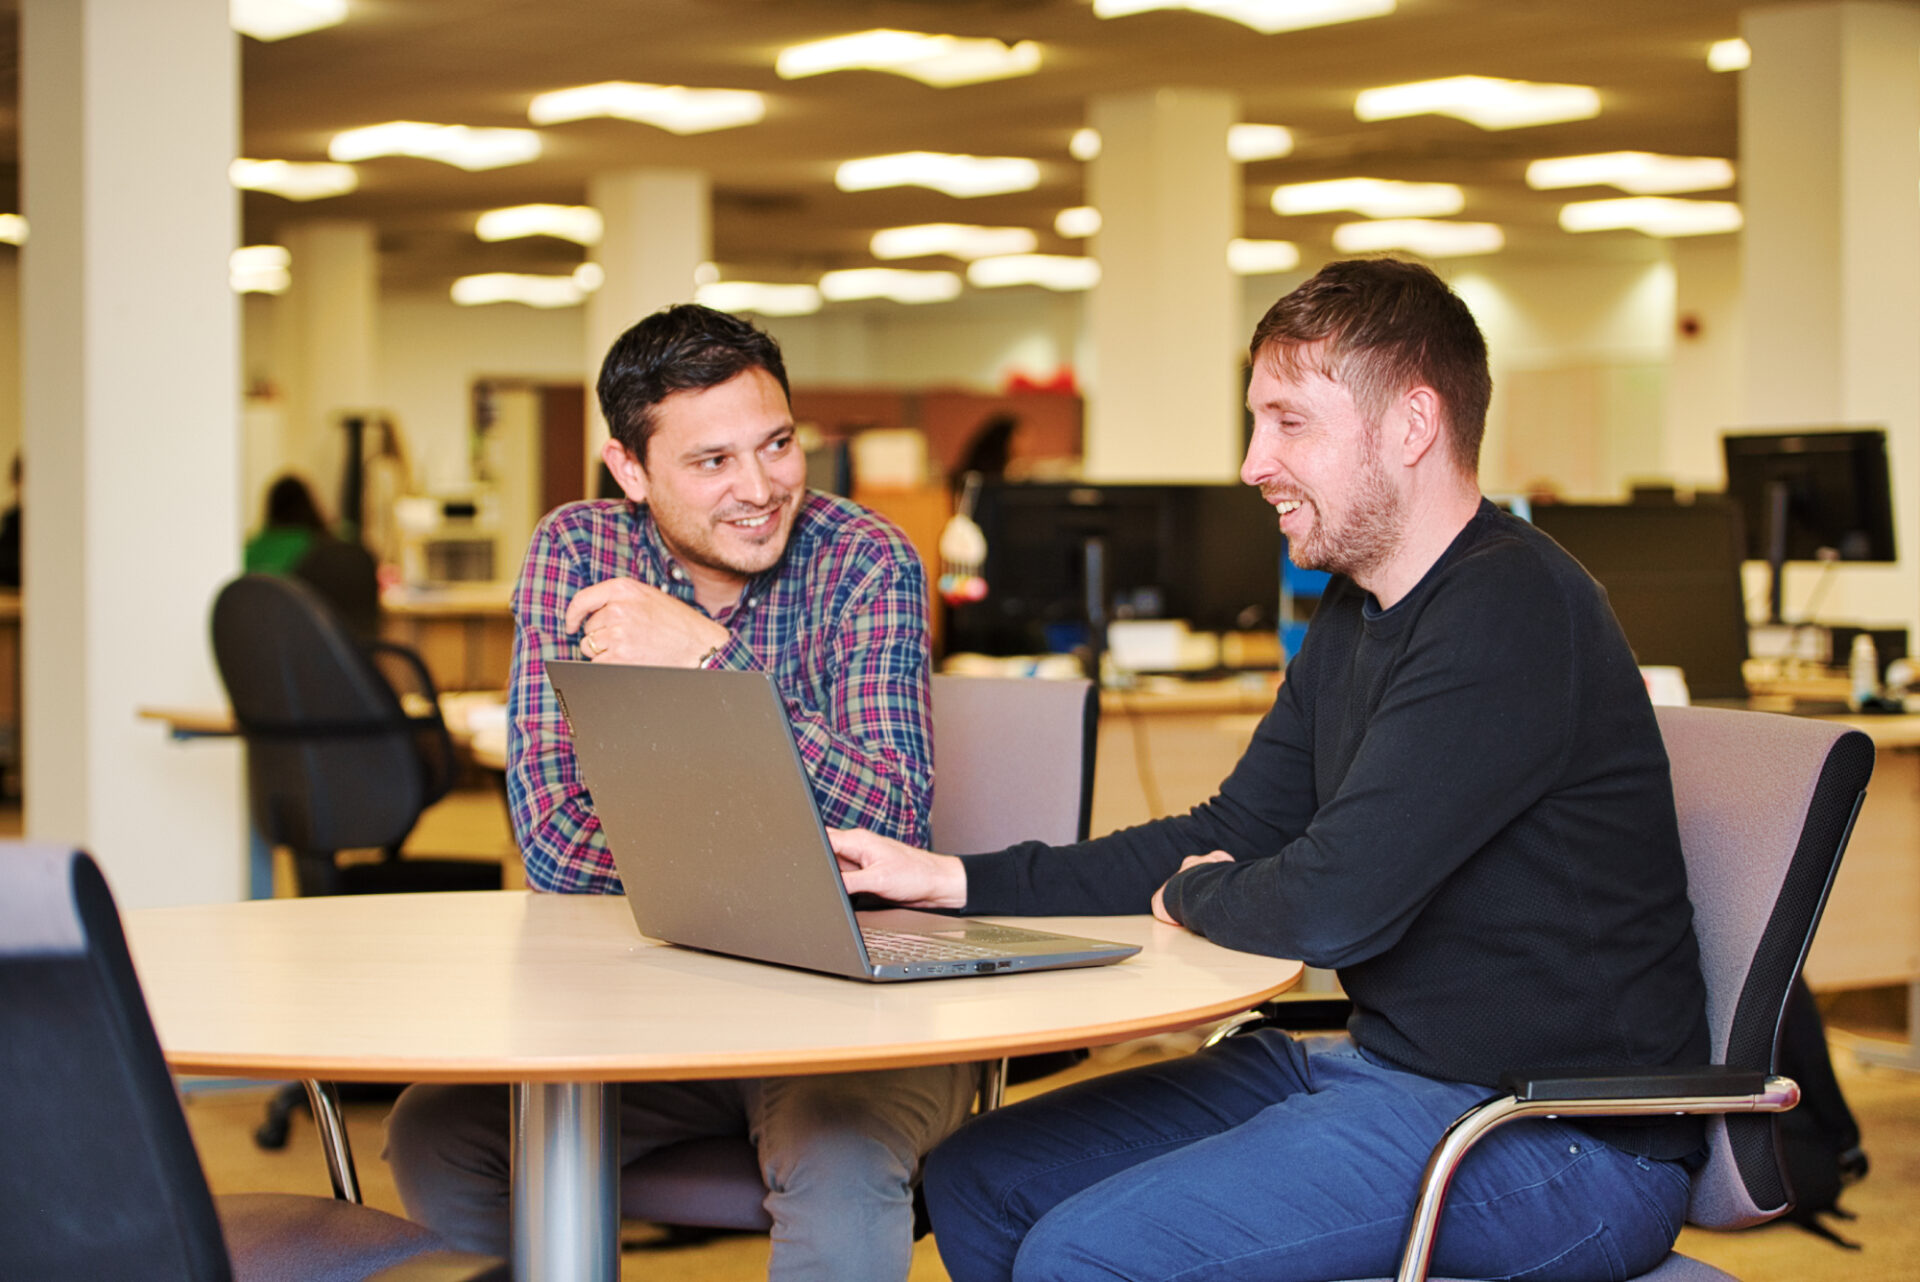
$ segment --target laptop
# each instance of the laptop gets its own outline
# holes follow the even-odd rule
[[[845,889],[777,688],[767,672],[660,668],[550,659],[545,669],[572,727],[575,752],[639,931],[646,936],[686,947],[866,980],[920,980],[1106,964],[1134,955],[1139,947],[901,909],[855,912]]]

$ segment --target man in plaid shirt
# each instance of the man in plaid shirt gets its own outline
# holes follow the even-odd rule
[[[805,490],[805,463],[792,424],[784,365],[774,340],[745,321],[696,305],[678,305],[640,321],[616,342],[601,369],[597,393],[613,436],[601,455],[627,499],[566,504],[536,530],[514,598],[517,629],[509,713],[508,798],[530,885],[539,890],[614,894],[622,889],[577,765],[567,723],[543,671],[547,658],[690,667],[763,669],[775,675],[825,824],[869,829],[925,845],[932,784],[925,575],[912,548],[892,525],[853,503]],[[770,1278],[902,1282],[911,1257],[911,1185],[922,1155],[963,1120],[974,1092],[973,1066],[957,1065],[843,1075],[623,1086],[621,1093],[622,1164],[676,1141],[732,1133],[756,1143],[774,1226]],[[500,1087],[415,1085],[402,1094],[389,1121],[387,1154],[408,1214],[464,1249],[504,1255],[509,1247],[509,1091]]]

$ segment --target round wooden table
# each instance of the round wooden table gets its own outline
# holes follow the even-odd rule
[[[1227,950],[1149,917],[1018,919],[1025,925],[1142,945],[1143,952],[1115,966],[909,983],[865,983],[674,948],[638,935],[624,898],[506,891],[291,899],[139,910],[126,915],[130,945],[166,1057],[175,1071],[278,1078],[515,1083],[516,1277],[616,1280],[618,1221],[616,1083],[825,1072],[983,1059],[1107,1043],[1197,1025],[1244,1009],[1298,982],[1299,963]]]

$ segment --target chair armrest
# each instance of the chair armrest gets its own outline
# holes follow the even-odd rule
[[[1765,1092],[1769,1075],[1762,1071],[1739,1069],[1722,1065],[1706,1065],[1692,1068],[1651,1072],[1641,1069],[1601,1070],[1542,1076],[1509,1073],[1500,1077],[1499,1088],[1526,1102],[1549,1100],[1572,1102],[1587,1100],[1639,1101],[1680,1097],[1749,1096]]]
[[[1444,1201],[1459,1163],[1474,1144],[1500,1126],[1525,1117],[1701,1114],[1786,1111],[1799,1103],[1800,1089],[1792,1079],[1717,1066],[1701,1066],[1675,1072],[1631,1073],[1608,1071],[1535,1078],[1510,1074],[1501,1080],[1506,1093],[1495,1095],[1466,1112],[1450,1126],[1432,1152],[1421,1178],[1419,1196],[1408,1232],[1396,1282],[1424,1282]]]
[[[384,672],[386,666],[379,661],[384,657],[396,660],[407,672],[408,681],[404,687],[389,675],[388,679],[398,693],[419,693],[433,709],[433,717],[438,718],[438,692],[431,675],[422,658],[414,649],[399,643],[383,640],[370,640],[362,643],[364,650]]]

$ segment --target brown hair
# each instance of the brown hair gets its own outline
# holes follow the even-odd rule
[[[1449,438],[1457,465],[1468,475],[1476,473],[1491,385],[1485,341],[1467,306],[1430,268],[1402,260],[1383,258],[1332,262],[1272,306],[1257,327],[1249,347],[1252,361],[1268,360],[1279,372],[1295,375],[1309,369],[1345,386],[1368,423],[1377,425],[1394,398],[1417,385],[1431,386],[1444,405]],[[1303,362],[1304,347],[1323,343],[1316,365]]]

